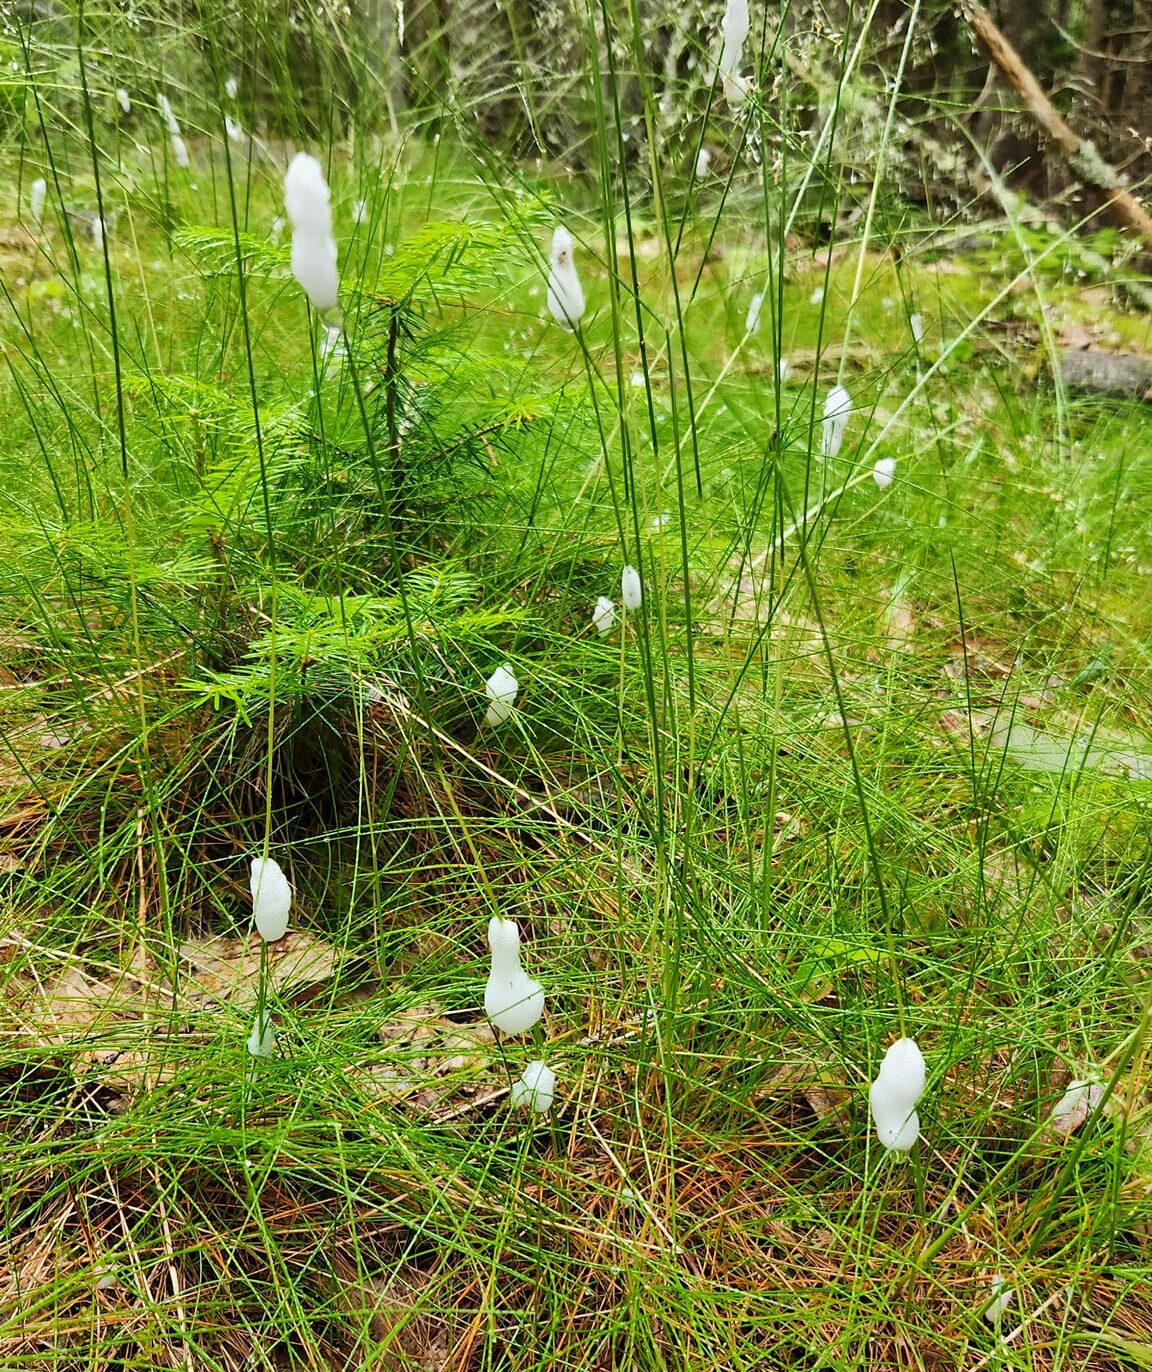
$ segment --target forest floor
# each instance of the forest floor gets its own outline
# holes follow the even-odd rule
[[[309,315],[276,237],[278,170],[260,168],[233,197],[223,163],[195,150],[192,172],[131,163],[110,194],[106,242],[51,187],[42,229],[3,228],[0,768],[1,1363],[5,1368],[1002,1369],[1152,1367],[1152,1143],[1149,1088],[1152,805],[1152,412],[1138,403],[1071,396],[1051,380],[1057,347],[1152,352],[1149,319],[1121,309],[1072,244],[1004,223],[823,247],[771,241],[705,181],[672,257],[661,225],[636,218],[609,255],[595,214],[567,212],[589,305],[578,334],[559,330],[545,309],[544,272],[558,189],[541,178],[496,196],[463,162],[407,148],[380,164],[337,161],[330,170],[346,326],[339,339]],[[547,1010],[530,1036],[502,1037],[483,1018],[487,925],[515,917]],[[915,1150],[886,1153],[870,1127],[867,1089],[889,1042],[914,1035],[929,1070]],[[250,929],[249,858],[277,857],[295,887],[290,934],[262,950]],[[509,1088],[535,1058],[556,1070],[556,1102],[543,1117],[510,1108]],[[484,681],[506,662],[520,685],[510,720],[486,725]],[[820,457],[825,397],[841,383],[853,406],[838,453]],[[246,1048],[261,1003],[276,1028],[270,1057]],[[641,570],[643,605],[622,611],[624,565]],[[616,601],[616,624],[602,637],[590,619],[599,595]],[[9,167],[1,203],[27,202]]]

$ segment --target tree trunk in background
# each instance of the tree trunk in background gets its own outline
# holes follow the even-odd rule
[[[403,53],[409,67],[408,106],[426,117],[459,118],[465,133],[472,127],[487,141],[508,150],[526,154],[573,137],[578,129],[586,132],[591,115],[584,75],[585,9],[566,0],[416,0],[407,7]]]
[[[386,108],[389,127],[394,135],[399,132],[399,117],[405,106],[404,75],[400,60],[398,33],[398,17],[395,0],[363,0],[362,14],[353,9],[353,14],[357,15],[362,50],[370,75],[378,84],[380,92],[380,103]]]
[[[1089,84],[1087,99],[1091,116],[1098,127],[1101,151],[1135,182],[1152,176],[1152,154],[1148,145],[1152,137],[1152,0],[1089,0],[1081,70]]]
[[[993,166],[1016,186],[1039,199],[1048,198],[1053,190],[1052,172],[1045,158],[1043,142],[1029,121],[1014,113],[1002,113],[1000,105],[1012,105],[1014,98],[993,70],[980,97],[980,111],[973,122],[973,133],[985,148]],[[995,0],[987,6],[995,22],[1046,90],[1064,84],[1055,76],[1062,62],[1067,65],[1069,53],[1058,48],[1059,30],[1054,22],[1058,0],[1031,0],[1030,4],[1015,0]]]
[[[983,7],[974,0],[959,0],[961,12],[1004,78],[1018,95],[1048,144],[1059,152],[1077,180],[1108,213],[1110,218],[1136,233],[1144,243],[1145,251],[1152,251],[1152,219],[1145,208],[1128,190],[1115,168],[1105,163],[1093,143],[1063,119],[1020,56]]]
[[[450,82],[448,0],[410,0],[404,6],[404,18],[400,48],[407,75],[405,94],[407,108],[416,115],[433,116],[445,109],[450,96]]]
[[[403,107],[431,131],[453,127],[518,156],[546,155],[578,171],[598,162],[594,100],[611,101],[601,9],[585,0],[405,0],[401,44],[397,42],[398,0],[352,0],[359,34],[377,33],[369,42],[392,124]],[[1139,182],[1152,168],[1152,0],[988,0],[990,13],[1059,110],[1096,142],[1103,155]],[[1068,185],[1065,171],[1045,155],[1044,143],[984,58],[975,54],[950,0],[922,0],[917,41],[905,77],[917,118],[932,118],[934,98],[958,107],[972,102],[971,132],[1012,185],[1045,199]],[[637,0],[646,76],[661,107],[666,153],[690,155],[709,87],[709,51],[715,47],[725,0]],[[805,60],[824,67],[836,60],[826,35],[856,33],[865,7],[857,0],[794,0],[781,11],[790,37],[809,51]],[[628,2],[609,0],[621,108],[630,153],[641,154],[646,136]],[[881,79],[899,57],[910,12],[910,0],[879,0],[865,68]],[[766,21],[771,35],[777,10],[751,4],[752,34],[746,49],[747,67]],[[590,77],[592,40],[601,62],[601,89],[595,93]],[[937,137],[963,151],[948,124],[939,124]],[[712,119],[726,118],[723,101],[715,102]],[[804,108],[804,95],[791,105],[794,114]]]
[[[596,162],[593,146],[596,124],[593,89],[590,82],[589,13],[585,0],[420,0],[424,16],[436,9],[435,29],[426,22],[421,33],[413,32],[406,49],[420,70],[426,95],[433,105],[449,96],[466,129],[474,128],[486,139],[514,155],[553,155],[576,168]],[[624,115],[634,118],[640,111],[635,72],[618,42],[616,52]],[[682,0],[651,0],[641,8],[680,20],[686,7]],[[598,52],[603,60],[603,34],[598,11],[594,18]],[[599,98],[610,102],[611,94],[604,69]],[[422,42],[437,53],[436,64],[418,51]],[[429,80],[423,73],[438,63],[437,79]],[[698,20],[699,7],[692,7],[689,19]],[[615,6],[624,23],[628,9]],[[654,65],[660,54],[650,53]]]

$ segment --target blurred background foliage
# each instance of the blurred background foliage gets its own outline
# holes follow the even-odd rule
[[[148,115],[117,111],[118,88],[153,112],[158,90],[170,92],[184,122],[215,133],[224,83],[237,79],[236,115],[263,140],[312,143],[387,129],[407,135],[447,132],[511,157],[552,159],[576,174],[595,175],[597,107],[619,101],[626,157],[641,179],[648,166],[648,143],[689,158],[711,122],[730,122],[730,112],[713,88],[713,62],[723,0],[356,0],[349,4],[218,0],[172,5],[140,0],[110,5],[71,0],[23,0],[9,10],[0,37],[0,130],[38,143],[39,121],[79,128],[82,96],[76,70],[77,38],[83,39],[93,100],[130,127]],[[969,194],[977,147],[1016,188],[1047,197],[1067,189],[1067,169],[1044,156],[1035,131],[1007,99],[949,0],[928,0],[920,6],[904,81],[899,148],[903,189],[917,201]],[[988,9],[1065,116],[1136,183],[1152,170],[1152,0],[994,0]],[[761,92],[781,127],[800,134],[815,132],[835,108],[838,146],[851,158],[855,123],[862,168],[875,139],[869,120],[882,110],[912,14],[904,0],[847,3],[796,0],[781,7],[752,5],[752,52]],[[836,98],[844,62],[862,34],[864,47],[847,110]]]

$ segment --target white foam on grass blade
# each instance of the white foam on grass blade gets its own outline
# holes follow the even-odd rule
[[[497,915],[488,922],[488,940],[491,956],[491,967],[485,989],[484,1010],[489,1020],[504,1033],[513,1035],[525,1032],[539,1022],[544,1006],[544,993],[541,984],[528,976],[521,965],[519,928],[516,921]]]
[[[869,1091],[870,1110],[879,1141],[887,1150],[902,1152],[910,1150],[919,1139],[919,1119],[916,1107],[924,1093],[926,1082],[926,1063],[915,1039],[904,1036],[889,1047]]]
[[[504,664],[495,670],[485,683],[485,691],[488,701],[486,716],[487,724],[494,727],[501,725],[512,717],[519,688],[519,684],[509,664]]]
[[[546,1114],[552,1109],[555,1093],[555,1073],[540,1059],[527,1064],[519,1080],[513,1083],[510,1092],[510,1103],[514,1108],[528,1109],[537,1114]]]
[[[585,308],[585,300],[574,258],[574,242],[570,233],[564,226],[560,225],[553,232],[550,257],[550,271],[547,289],[547,303],[552,316],[561,327],[568,331],[574,331],[583,315]]]

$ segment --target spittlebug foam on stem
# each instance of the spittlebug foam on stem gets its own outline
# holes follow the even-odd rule
[[[251,860],[250,884],[253,904],[253,914],[258,932],[265,942],[276,942],[287,932],[292,895],[291,888],[281,867],[274,859],[256,857]]]
[[[510,1101],[513,1108],[528,1109],[537,1114],[547,1114],[554,1103],[555,1085],[555,1074],[544,1061],[537,1060],[527,1064],[520,1078],[511,1086]]]
[[[489,702],[486,713],[486,723],[491,726],[499,726],[512,717],[519,688],[519,684],[509,664],[504,664],[496,669],[485,683],[485,692]]]
[[[495,915],[488,924],[488,940],[492,961],[484,997],[484,1010],[490,1021],[505,1034],[520,1034],[533,1027],[541,1017],[544,1004],[544,994],[541,984],[528,976],[521,967],[519,930],[515,921]]]
[[[571,234],[564,226],[557,226],[553,234],[551,248],[551,265],[547,291],[547,305],[557,323],[566,330],[573,331],[582,317],[585,307],[584,295],[574,261],[574,244]]]
[[[329,188],[319,161],[308,153],[299,153],[292,159],[284,178],[284,198],[287,215],[292,227],[291,267],[297,281],[321,315],[333,315],[338,309],[337,247],[333,237]]]
[[[889,1047],[869,1093],[870,1108],[879,1141],[888,1150],[902,1152],[912,1149],[919,1137],[919,1120],[916,1107],[925,1090],[926,1070],[924,1058],[915,1040],[906,1037],[898,1040]]]

